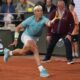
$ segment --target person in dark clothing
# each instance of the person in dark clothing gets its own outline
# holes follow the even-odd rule
[[[51,13],[54,9],[55,11],[56,7],[52,2],[52,0],[46,0],[46,4],[44,13]]]
[[[45,10],[46,0],[41,0],[37,2],[36,5],[41,5],[43,9],[43,13]]]
[[[53,26],[49,27],[47,37],[48,42],[49,40],[49,44],[47,50],[47,54],[46,54],[44,59],[42,60],[45,62],[49,61],[52,55],[52,53],[54,49],[54,48],[56,45],[56,44],[60,38],[63,38],[65,44],[66,52],[67,64],[72,64],[73,62],[72,52],[71,41],[71,36],[74,26],[74,21],[73,17],[71,13],[68,9],[65,8],[65,4],[63,0],[58,0],[57,5],[57,9],[51,13],[49,19],[52,20],[52,22],[51,20],[52,25]]]

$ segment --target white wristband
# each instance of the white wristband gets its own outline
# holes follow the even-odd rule
[[[14,39],[17,40],[19,36],[19,32],[15,32],[14,35]]]

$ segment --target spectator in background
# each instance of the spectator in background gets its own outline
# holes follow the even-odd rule
[[[56,7],[52,2],[52,0],[46,0],[45,13],[49,13],[56,9]]]
[[[13,4],[13,1],[11,0],[6,0],[2,5],[1,9],[1,13],[4,13],[6,14],[3,14],[2,19],[3,21],[4,19],[5,25],[12,22],[13,17],[14,19],[13,14],[10,13],[15,13],[15,8]]]
[[[2,4],[1,11],[3,13],[15,13],[15,6],[14,8],[12,0],[6,0],[4,4]]]
[[[26,8],[27,8],[27,0],[19,0],[19,2],[17,4],[15,9],[17,14],[18,13],[18,15],[17,15],[17,20],[21,20],[22,21],[24,19],[24,15],[23,15],[26,12]],[[23,13],[23,14],[22,14]],[[20,23],[20,22],[19,23]]]
[[[19,2],[16,7],[16,12],[21,12],[19,13],[24,12],[33,12],[33,8],[34,6],[30,4],[31,3],[27,0],[19,0]]]
[[[19,1],[16,7],[16,12],[20,12],[18,13],[22,12],[26,12],[27,4],[27,0],[19,0]]]
[[[53,21],[50,22],[53,22],[52,25],[53,26],[48,29],[48,34],[47,39],[49,42],[49,44],[47,50],[47,54],[46,54],[44,59],[42,60],[45,62],[49,61],[52,55],[52,53],[56,45],[56,44],[60,38],[63,38],[65,44],[66,50],[66,51],[67,64],[72,64],[73,63],[72,59],[73,61],[72,52],[71,37],[72,32],[74,27],[74,21],[73,17],[71,13],[68,9],[65,8],[65,4],[63,0],[58,0],[57,5],[57,7],[55,11],[51,12],[50,17],[49,19]]]
[[[75,11],[75,5],[76,4],[72,3],[69,5],[69,9],[73,16],[75,24],[74,29],[72,33],[72,51],[73,57],[78,57],[78,40],[79,28],[79,23],[77,15]]]
[[[46,0],[41,0],[37,2],[36,5],[41,5],[43,9],[43,13],[45,10]]]

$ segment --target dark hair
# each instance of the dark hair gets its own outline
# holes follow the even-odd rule
[[[10,2],[11,6],[13,4],[13,0],[11,0],[11,4]],[[7,4],[7,0],[5,0],[5,4]]]
[[[70,3],[70,4],[75,7],[75,3],[73,2]]]
[[[65,1],[63,0],[59,0],[56,2],[61,1]]]

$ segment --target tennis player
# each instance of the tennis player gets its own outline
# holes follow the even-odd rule
[[[21,41],[22,41],[24,45],[22,49],[16,49],[12,51],[8,50],[10,49],[5,48],[4,51],[4,62],[7,62],[10,56],[14,55],[15,54],[24,54],[29,50],[31,50],[33,52],[35,60],[36,60],[38,67],[38,68],[40,72],[40,76],[43,77],[48,77],[49,75],[47,71],[42,65],[40,61],[38,48],[36,44],[39,39],[40,35],[41,37],[42,30],[44,26],[45,25],[49,26],[50,24],[50,23],[49,19],[44,16],[43,15],[42,7],[39,5],[38,5],[34,7],[34,15],[33,15],[26,19],[16,27],[15,33],[14,36],[14,42],[10,45],[15,45],[16,46],[18,42],[19,33],[21,29],[25,29],[21,37]]]

